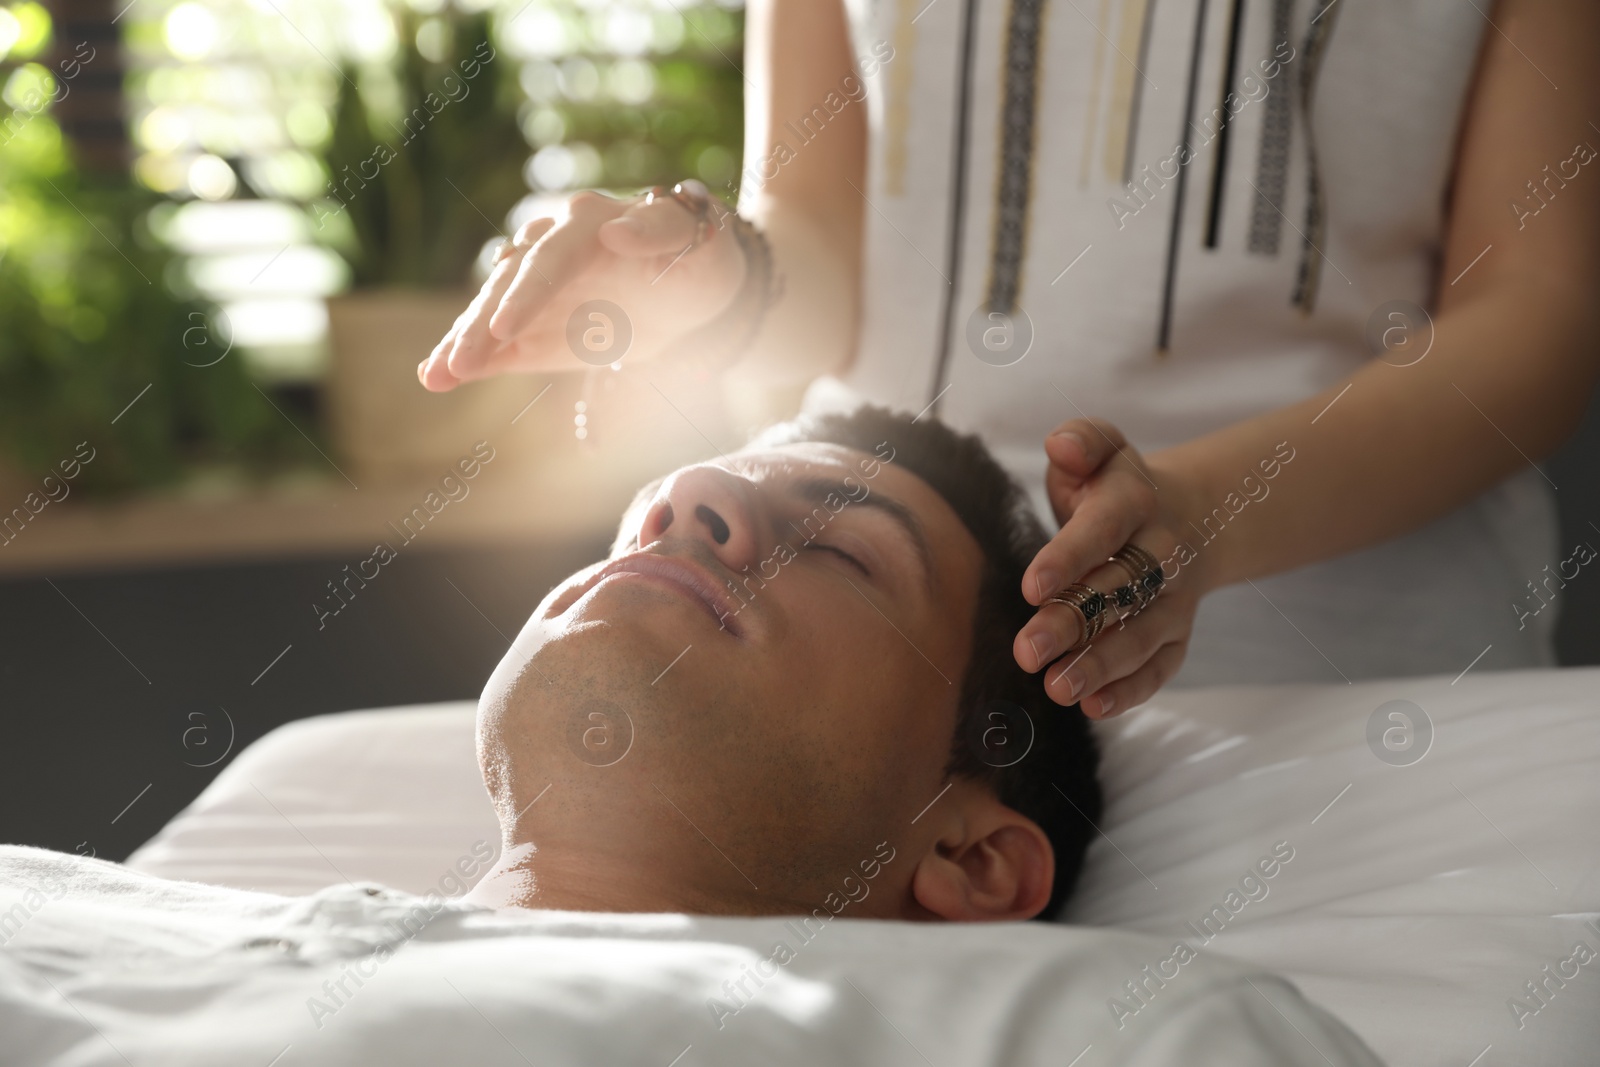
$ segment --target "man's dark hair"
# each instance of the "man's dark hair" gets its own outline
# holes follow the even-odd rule
[[[1022,574],[1048,538],[1023,491],[976,436],[959,433],[937,420],[917,418],[876,406],[863,406],[849,412],[808,415],[766,429],[751,444],[760,447],[806,442],[829,443],[873,454],[885,441],[893,450],[893,464],[921,478],[947,502],[980,545],[985,561],[974,617],[972,647],[959,698],[958,720],[946,773],[989,783],[1000,801],[1038,824],[1051,842],[1055,858],[1055,878],[1049,900],[1038,919],[1056,918],[1075,884],[1103,808],[1097,772],[1098,749],[1079,706],[1060,707],[1046,695],[1042,676],[1029,674],[1014,662],[1013,638],[1036,611],[1021,594]]]

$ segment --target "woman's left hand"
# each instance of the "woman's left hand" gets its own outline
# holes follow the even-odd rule
[[[1092,719],[1122,712],[1150,698],[1177,671],[1185,656],[1197,606],[1205,584],[1196,567],[1203,561],[1195,554],[1181,567],[1175,551],[1180,541],[1180,502],[1187,496],[1180,474],[1152,468],[1114,426],[1101,420],[1083,418],[1062,423],[1044,441],[1050,462],[1045,483],[1060,529],[1029,565],[1023,577],[1023,594],[1032,605],[1043,605],[1014,640],[1014,657],[1029,673],[1045,669],[1046,692],[1059,705],[1077,704]],[[1074,608],[1044,600],[1075,581],[1105,593],[1129,582],[1128,572],[1107,558],[1130,540],[1162,562],[1165,582],[1158,596],[1142,610],[1124,609],[1121,619],[1108,597],[1106,626],[1090,645],[1067,652],[1082,641],[1082,624]]]

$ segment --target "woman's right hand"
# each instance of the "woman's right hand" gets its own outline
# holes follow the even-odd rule
[[[495,266],[483,287],[417,371],[422,384],[431,391],[448,391],[462,382],[510,372],[543,373],[602,365],[627,357],[631,363],[655,358],[688,333],[711,322],[730,305],[744,282],[747,262],[736,238],[719,221],[726,208],[712,197],[709,233],[691,248],[698,223],[694,213],[672,196],[619,200],[591,190],[572,195],[565,220],[539,218],[521,226],[514,242],[519,247]],[[609,322],[587,313],[569,334],[569,324],[585,302],[610,301],[626,318],[626,323]],[[620,341],[631,332],[626,349]]]

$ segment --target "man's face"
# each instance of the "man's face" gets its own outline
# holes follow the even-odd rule
[[[489,681],[480,704],[479,755],[510,846],[531,842],[539,853],[581,855],[593,870],[618,869],[681,892],[668,894],[686,910],[739,912],[810,910],[877,855],[880,842],[902,848],[916,819],[942,789],[983,564],[979,545],[946,502],[921,479],[897,467],[887,444],[874,455],[830,445],[804,444],[751,452],[677,471],[628,509],[610,558],[574,575],[546,595]],[[858,915],[895,913],[887,893],[855,908]]]

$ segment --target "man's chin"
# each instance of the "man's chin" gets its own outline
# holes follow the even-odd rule
[[[537,750],[555,753],[557,767],[567,756],[588,767],[609,766],[626,757],[636,733],[648,731],[658,752],[696,745],[702,752],[711,739],[697,735],[713,728],[719,708],[738,708],[737,678],[750,659],[731,655],[736,648],[696,606],[663,598],[650,589],[609,591],[598,587],[559,616],[546,620],[530,620],[487,682],[479,708],[498,722],[497,729],[538,737]]]

